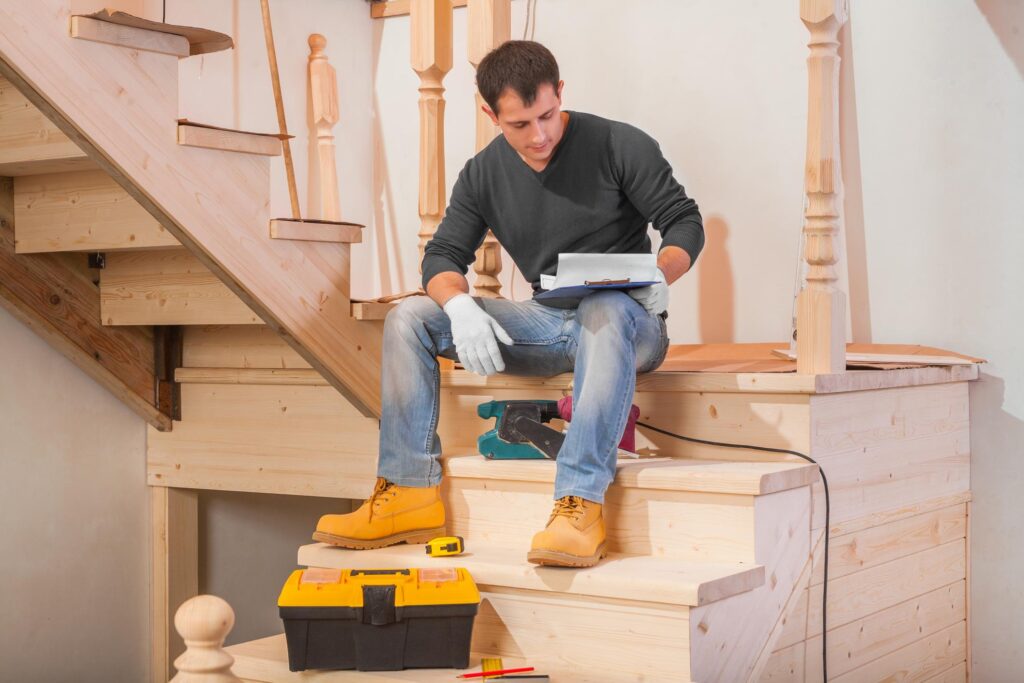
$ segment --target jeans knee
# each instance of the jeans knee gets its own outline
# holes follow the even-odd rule
[[[595,326],[612,325],[619,327],[635,327],[635,322],[638,311],[644,311],[635,300],[623,291],[610,290],[597,292],[582,299],[577,310],[577,316],[581,325],[590,328]]]
[[[386,338],[398,335],[404,338],[410,335],[417,336],[416,332],[423,329],[427,321],[432,317],[443,313],[442,309],[431,299],[426,296],[412,296],[402,300],[386,315],[384,326],[384,334]]]

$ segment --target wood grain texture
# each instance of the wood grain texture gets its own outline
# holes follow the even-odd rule
[[[17,219],[16,246],[17,253],[34,253],[68,251],[102,252],[129,249],[180,247],[180,243],[154,219],[127,193],[102,170],[94,170],[18,177],[14,182],[15,210]]]
[[[74,38],[118,46],[129,49],[149,51],[181,58],[188,57],[190,53],[189,40],[183,36],[102,21],[85,16],[72,16],[70,22],[70,36]]]
[[[358,224],[320,221],[299,221],[283,219],[271,219],[270,224],[270,234],[273,239],[288,239],[321,242],[331,242],[344,244],[361,243],[363,226]]]
[[[150,486],[151,562],[151,643],[151,680],[155,683],[165,683],[174,673],[172,666],[174,659],[184,651],[184,643],[173,625],[175,611],[185,601],[197,595],[199,588],[199,552],[198,495],[193,491]]]
[[[177,130],[177,140],[180,145],[265,156],[280,156],[282,152],[282,141],[276,136],[229,130],[179,123]]]
[[[353,301],[351,307],[351,314],[354,319],[366,321],[383,321],[391,310],[395,308],[396,304],[389,302],[384,303],[369,301]]]
[[[170,430],[172,421],[155,407],[155,374],[152,332],[147,329],[108,329],[101,325],[98,291],[86,271],[82,257],[54,254],[18,257],[15,253],[15,224],[12,179],[0,177],[0,301],[6,309],[157,429]]]
[[[209,326],[194,326],[186,328],[183,361],[185,368],[255,368],[288,369],[310,368],[309,364],[271,329],[265,326],[234,326],[213,325]]]
[[[271,239],[267,234],[269,195],[267,158],[178,145],[175,139],[177,60],[169,56],[128,50],[87,41],[67,39],[68,15],[62,0],[43,0],[0,5],[0,21],[7,29],[0,34],[0,74],[16,83],[42,111],[81,147],[238,296],[367,415],[379,414],[380,328],[350,319],[350,301],[341,294],[340,282],[349,280],[349,263],[340,245]]]
[[[0,75],[0,176],[17,176],[96,167],[87,155],[29,101],[9,80]]]
[[[156,251],[109,253],[100,277],[100,299],[103,324],[122,326],[140,325],[257,324],[261,320],[244,303],[191,253],[183,248]]]
[[[410,14],[410,8],[411,0],[373,0],[370,4],[370,9],[371,17],[375,19],[406,15]],[[451,0],[453,8],[461,8],[467,5],[468,0]]]

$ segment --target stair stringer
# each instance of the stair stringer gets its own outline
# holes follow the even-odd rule
[[[711,683],[719,681],[747,681],[759,663],[759,656],[768,643],[793,593],[798,587],[801,574],[810,559],[811,490],[807,486],[758,497],[755,501],[758,524],[755,545],[755,561],[765,567],[765,584],[744,593],[706,605],[690,608],[690,680],[700,683]]]
[[[177,58],[69,38],[70,7],[68,0],[0,0],[0,72],[153,216],[366,416],[379,415],[379,393],[381,326],[354,321],[349,314],[349,245],[271,239],[269,233],[269,181],[267,160],[263,157],[182,146],[177,143]]]

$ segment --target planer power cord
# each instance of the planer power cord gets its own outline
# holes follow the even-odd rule
[[[708,445],[741,449],[749,449],[794,455],[818,466],[824,488],[825,498],[824,567],[822,605],[822,660],[823,682],[827,682],[826,644],[827,630],[826,611],[828,571],[830,512],[829,489],[823,468],[814,460],[808,456],[799,452],[787,449],[720,442],[689,437],[674,433],[643,422],[638,421],[636,425],[670,437],[690,442]]]

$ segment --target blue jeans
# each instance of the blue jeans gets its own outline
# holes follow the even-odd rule
[[[603,504],[605,491],[615,476],[618,443],[622,436],[634,394],[636,373],[654,370],[663,361],[669,345],[664,318],[648,314],[641,305],[621,291],[603,291],[584,298],[576,309],[554,309],[533,301],[517,302],[501,299],[478,298],[477,303],[503,327],[516,343],[512,347],[498,343],[505,363],[505,373],[546,377],[573,370],[573,419],[557,459],[554,499],[572,495]],[[456,360],[449,318],[433,300],[423,295],[404,299],[386,318],[383,343],[382,406],[378,476],[402,486],[421,487],[439,485],[442,475],[439,459],[442,447],[436,431],[439,408],[439,369],[437,355]]]

